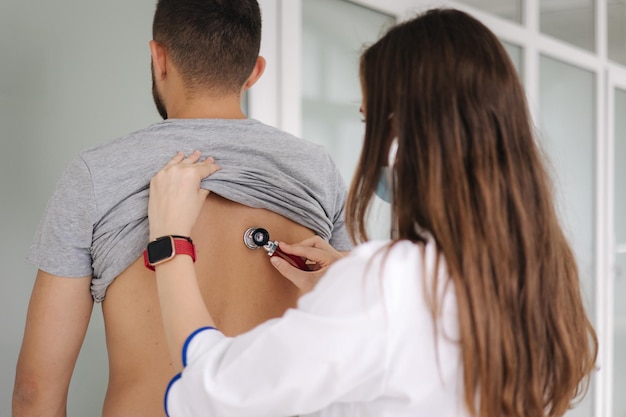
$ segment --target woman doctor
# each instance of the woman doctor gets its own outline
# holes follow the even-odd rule
[[[582,304],[576,262],[555,214],[548,178],[534,140],[523,89],[503,47],[487,28],[465,13],[453,10],[433,10],[396,26],[362,54],[360,70],[366,128],[364,144],[346,207],[347,222],[356,241],[366,241],[365,214],[380,182],[391,184],[393,240],[366,242],[327,269],[340,255],[318,238],[295,245],[280,244],[283,250],[319,263],[320,272],[301,272],[276,259],[275,267],[308,292],[294,309],[236,338],[225,337],[214,326],[198,290],[191,256],[179,255],[155,267],[164,323],[172,355],[182,355],[185,370],[170,383],[164,402],[168,416],[281,416],[304,415],[333,416],[561,416],[584,390],[595,361],[597,341]],[[151,239],[169,235],[188,236],[207,192],[199,189],[199,180],[219,168],[210,159],[202,161],[198,152],[186,157],[180,153],[152,180],[149,210]]]

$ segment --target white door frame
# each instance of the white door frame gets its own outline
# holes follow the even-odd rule
[[[248,100],[249,116],[298,136],[302,134],[301,98],[302,86],[302,66],[301,47],[302,43],[301,0],[259,0],[263,16],[263,26],[261,50],[261,55],[266,58],[267,64],[265,72],[257,84],[250,89]]]
[[[601,399],[607,406],[606,416],[612,415],[614,387],[614,310],[615,306],[614,297],[614,281],[616,277],[616,253],[626,253],[626,245],[618,245],[614,230],[616,213],[614,209],[615,195],[614,189],[615,183],[615,165],[614,161],[615,149],[615,123],[616,119],[615,98],[615,89],[626,91],[626,69],[620,66],[610,64],[607,70],[607,136],[606,170],[607,206],[606,218],[609,237],[607,242],[604,262],[608,265],[607,274],[609,278],[604,284],[604,297],[607,313],[604,323],[604,338],[601,345],[601,350],[605,358],[604,367],[603,382],[606,389]]]

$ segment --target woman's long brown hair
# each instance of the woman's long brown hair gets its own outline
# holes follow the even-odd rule
[[[576,397],[586,392],[597,354],[597,339],[582,303],[576,261],[556,216],[550,182],[535,140],[522,86],[514,68],[498,39],[481,22],[457,10],[432,10],[395,27],[362,54],[361,75],[364,94],[366,129],[363,149],[347,202],[347,224],[355,241],[367,240],[365,222],[381,169],[385,165],[392,135],[398,138],[392,208],[398,239],[425,243],[427,230],[433,237],[447,265],[458,303],[465,403],[471,415],[485,417],[562,416]],[[440,301],[431,293],[429,304],[436,321]]]

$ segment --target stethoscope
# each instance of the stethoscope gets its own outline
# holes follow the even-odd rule
[[[245,231],[243,239],[246,246],[250,249],[257,249],[261,247],[265,250],[270,257],[277,255],[284,259],[294,266],[302,270],[308,271],[309,269],[307,265],[300,257],[283,252],[279,247],[278,241],[270,241],[270,237],[269,233],[266,229],[258,227],[252,227]]]

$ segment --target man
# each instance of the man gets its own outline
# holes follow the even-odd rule
[[[83,151],[68,167],[49,202],[27,259],[39,268],[31,299],[22,348],[18,362],[13,402],[13,416],[65,416],[69,381],[89,322],[94,300],[102,303],[109,360],[109,384],[103,408],[103,416],[163,417],[163,396],[168,382],[182,367],[179,358],[170,359],[163,332],[153,272],[145,267],[142,253],[148,242],[147,202],[150,178],[179,150],[188,154],[196,150],[214,157],[222,169],[204,181],[202,186],[211,191],[192,234],[197,252],[196,269],[204,300],[223,333],[237,335],[268,319],[279,316],[297,302],[298,290],[272,267],[264,250],[250,250],[243,242],[244,231],[253,226],[269,230],[272,240],[297,241],[318,234],[342,251],[351,248],[343,224],[344,185],[334,164],[323,149],[253,120],[246,119],[240,108],[240,95],[261,76],[265,63],[259,55],[261,20],[257,0],[159,0],[155,14],[151,49],[154,97],[157,108],[165,121],[111,142]]]

